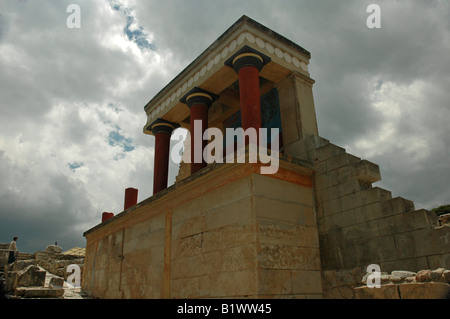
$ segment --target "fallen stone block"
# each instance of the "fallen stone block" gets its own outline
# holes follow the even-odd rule
[[[428,282],[432,281],[431,272],[430,270],[420,270],[416,275],[416,281],[419,282]]]
[[[358,287],[354,289],[356,299],[400,299],[399,291],[398,289],[398,285],[394,284],[387,284],[381,286],[378,288],[370,288],[366,286],[362,287]]]
[[[62,288],[54,288],[34,287],[19,287],[15,289],[15,295],[18,296],[25,298],[57,298],[62,297],[64,293],[64,289]]]
[[[46,276],[46,272],[41,270],[38,266],[32,265],[29,266],[21,271],[17,272],[16,278],[15,279],[14,288],[19,287],[35,287],[44,286]]]
[[[64,285],[64,279],[60,277],[54,277],[50,279],[49,287],[52,288],[62,288]]]
[[[54,245],[50,245],[46,247],[46,251],[49,252],[53,253],[58,254],[62,252],[62,248],[59,246]]]
[[[449,295],[450,291],[450,285],[446,283],[438,282],[425,282],[423,283],[408,283],[399,285],[399,292],[402,299],[447,299]]]

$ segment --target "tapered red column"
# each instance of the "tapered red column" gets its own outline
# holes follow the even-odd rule
[[[199,88],[194,88],[180,100],[183,103],[187,104],[191,112],[190,120],[191,152],[191,175],[205,167],[207,165],[203,157],[203,151],[207,145],[207,140],[203,139],[204,132],[208,127],[208,109],[217,98],[217,96]]]
[[[266,63],[270,62],[270,58],[259,52],[247,46],[245,46],[224,63],[233,68],[239,77],[239,85],[241,109],[242,128],[245,130],[251,127],[257,130],[261,127],[260,92],[259,83],[259,73]]]
[[[138,190],[134,188],[127,188],[125,191],[124,206],[124,210],[126,210],[131,207],[137,204],[138,198]]]
[[[156,194],[163,190],[167,188],[168,180],[169,162],[170,142],[170,138],[173,130],[179,127],[179,125],[162,119],[158,119],[153,123],[149,126],[149,130],[151,130],[155,137],[155,152],[154,169],[153,190],[153,194]]]

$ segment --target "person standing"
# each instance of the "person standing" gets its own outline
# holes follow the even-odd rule
[[[16,243],[18,239],[18,237],[14,237],[9,246],[8,251],[9,249],[8,264],[10,264],[16,261],[17,257],[18,250],[17,249],[17,245]]]

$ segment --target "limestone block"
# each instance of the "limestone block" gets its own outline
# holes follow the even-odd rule
[[[365,267],[356,267],[351,269],[335,270],[322,270],[322,280],[324,288],[328,289],[332,287],[349,286],[354,286],[360,284],[361,278],[366,271]]]
[[[21,287],[44,286],[46,276],[46,272],[42,270],[37,266],[33,265],[31,265],[26,268],[22,270],[17,272],[17,275],[15,279],[14,287]]]
[[[291,270],[265,269],[260,269],[258,273],[259,284],[258,287],[258,293],[264,295],[285,295],[292,294]]]
[[[217,230],[206,231],[208,232],[203,232],[202,238],[202,242],[201,251],[203,254],[208,252],[220,250],[222,247],[222,230],[220,229],[215,229]]]
[[[316,197],[318,201],[323,202],[338,198],[339,197],[340,197],[339,185],[321,189],[316,191]]]
[[[318,162],[325,161],[338,155],[346,154],[345,149],[331,143],[329,143],[325,145],[312,150],[312,151],[309,152],[313,155],[312,156],[314,162]]]
[[[450,252],[450,226],[442,226],[432,229],[421,229],[409,232],[394,234],[395,238],[398,256],[400,258],[408,258],[433,255],[446,254]]]
[[[340,213],[343,211],[341,198],[338,198],[328,201],[322,203],[323,213],[323,215],[325,218],[332,215]]]
[[[341,198],[342,208],[343,211],[359,207],[373,203],[378,201],[382,201],[391,199],[391,192],[377,187],[375,187],[352,194],[345,196]]]
[[[338,185],[338,175],[336,171],[333,171],[328,173],[317,176],[316,175],[315,182],[315,187],[316,191],[318,191],[334,186]]]
[[[373,163],[366,160],[361,160],[350,163],[346,166],[342,167],[338,169],[338,178],[340,183],[344,183],[352,179],[357,179],[369,183],[374,183],[381,180],[381,176],[379,166]]]
[[[319,230],[320,228],[320,232],[325,233],[334,230],[339,230],[345,227],[351,226],[355,224],[355,219],[356,219],[355,215],[355,211],[354,209],[352,210],[346,210],[348,211],[338,213],[328,216],[325,217],[320,225]]]
[[[256,253],[254,244],[249,244],[241,246],[233,247],[222,251],[221,253],[223,257],[221,266],[220,271],[225,272],[237,271],[241,270],[250,269],[256,269],[257,262],[256,261]]]
[[[254,203],[257,220],[269,221],[283,223],[291,225],[294,225],[298,223],[300,219],[302,214],[304,214],[304,206],[298,203],[287,202],[264,197],[258,196],[254,196]]]
[[[415,276],[416,274],[415,272],[400,270],[396,270],[398,271],[393,271],[392,270],[391,275],[397,277],[401,279],[404,279],[408,277]]]
[[[279,225],[270,223],[270,224],[259,223],[258,228],[258,239],[259,243],[281,245],[286,245],[308,247],[319,248],[318,235],[316,227],[299,226],[301,225],[293,226]]]
[[[296,270],[291,270],[292,282],[292,290],[293,294],[322,294],[323,291],[322,288],[321,276],[320,271]]]
[[[357,253],[357,257],[360,263],[371,264],[378,264],[382,262],[388,261],[392,261],[397,259],[396,243],[393,236],[385,236],[387,237],[382,237],[370,239],[359,243],[355,245]]]
[[[50,279],[49,286],[51,288],[60,288],[64,286],[64,278],[58,277],[53,277]]]
[[[58,254],[62,252],[62,247],[54,245],[49,245],[46,247],[46,251],[52,253]]]
[[[253,181],[254,195],[278,200],[286,202],[297,203],[313,207],[313,193],[312,188],[307,187],[291,183],[270,177],[265,175],[253,174]]]
[[[174,279],[184,278],[205,275],[207,274],[206,269],[206,264],[207,262],[204,255],[197,255],[195,256],[190,256],[183,258],[172,259],[171,261],[170,268],[171,278]]]
[[[10,270],[13,271],[19,271],[23,270],[28,267],[32,265],[37,265],[37,261],[35,260],[17,260],[12,264],[10,266]]]
[[[19,287],[15,289],[15,294],[16,296],[20,296],[24,298],[57,298],[62,297],[64,293],[64,289],[62,287],[60,288],[28,287]]]
[[[378,227],[380,232],[380,236],[388,235],[392,234],[406,232],[426,228],[433,228],[439,226],[439,222],[435,214],[423,209],[410,212],[396,215],[384,218],[378,220]]]
[[[445,253],[443,254],[428,256],[425,258],[428,260],[428,264],[431,269],[433,269],[441,267],[447,267],[447,269],[449,264],[450,266],[450,253]],[[421,267],[417,269],[424,269],[428,267],[426,267]]]
[[[217,274],[217,278],[213,281],[214,285],[211,285],[211,292],[212,296],[217,297],[242,297],[256,294],[258,288],[258,282],[257,278],[258,274],[255,268],[248,270],[242,270],[230,272],[221,272]]]
[[[377,221],[370,221],[365,223],[355,224],[342,228],[343,235],[346,240],[351,242],[354,241],[369,240],[367,239],[375,238],[380,236],[377,225]]]
[[[429,282],[425,283],[407,283],[399,285],[399,292],[401,296],[401,299],[446,299],[449,297],[450,289],[450,285],[446,283],[438,282]]]
[[[360,158],[347,153],[343,153],[338,155],[337,155],[326,160],[326,168],[327,172],[330,172],[334,170],[340,169],[354,163],[360,162],[361,160]],[[356,173],[355,171],[355,175],[357,176]]]
[[[354,299],[355,295],[353,286],[342,286],[338,287],[335,287],[327,289],[324,289],[323,294],[323,298],[326,299]]]
[[[225,249],[249,243],[255,243],[257,239],[256,238],[256,224],[251,224],[243,225],[240,223],[236,223],[220,228],[220,232],[222,237],[221,246],[222,249]]]
[[[229,203],[229,204],[220,206],[219,208],[213,208],[206,213],[206,226],[205,230],[212,230],[234,224],[250,224],[254,223],[254,215],[252,212],[252,197],[246,197],[238,201]]]
[[[258,250],[258,264],[260,268],[275,269],[293,269],[316,270],[320,270],[320,253],[318,248],[300,247],[284,245],[260,244],[260,248]]]
[[[324,146],[328,144],[330,141],[316,135],[310,135],[299,140],[294,141],[290,142],[289,139],[285,140],[283,132],[283,141],[285,150],[285,154],[290,155],[295,157],[309,162],[313,162],[314,160],[313,156],[315,155],[314,149]],[[326,172],[326,166],[324,160],[323,162]],[[284,129],[284,125],[282,124],[282,125]]]
[[[356,299],[400,299],[399,291],[398,289],[398,285],[394,284],[387,284],[382,286],[379,288],[370,288],[366,286],[358,287],[354,289]]]
[[[414,203],[410,201],[404,199],[400,197],[395,198],[384,201],[376,202],[356,208],[356,212],[355,214],[356,218],[356,222],[364,222],[391,216],[400,214],[414,210]]]

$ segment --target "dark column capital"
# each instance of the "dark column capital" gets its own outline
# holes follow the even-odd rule
[[[228,59],[226,60],[224,64],[234,69],[237,74],[241,68],[247,66],[251,66],[256,67],[260,72],[267,63],[271,61],[271,58],[252,48],[248,46],[245,46],[238,51]]]
[[[173,130],[174,130],[180,127],[180,125],[160,118],[158,118],[151,124],[146,129],[150,131],[155,135],[162,132],[163,133],[172,134]]]
[[[192,105],[197,104],[201,104],[205,105],[209,108],[212,104],[212,103],[218,99],[218,96],[205,90],[195,87],[184,96],[180,99],[180,102],[187,104],[190,109]]]

